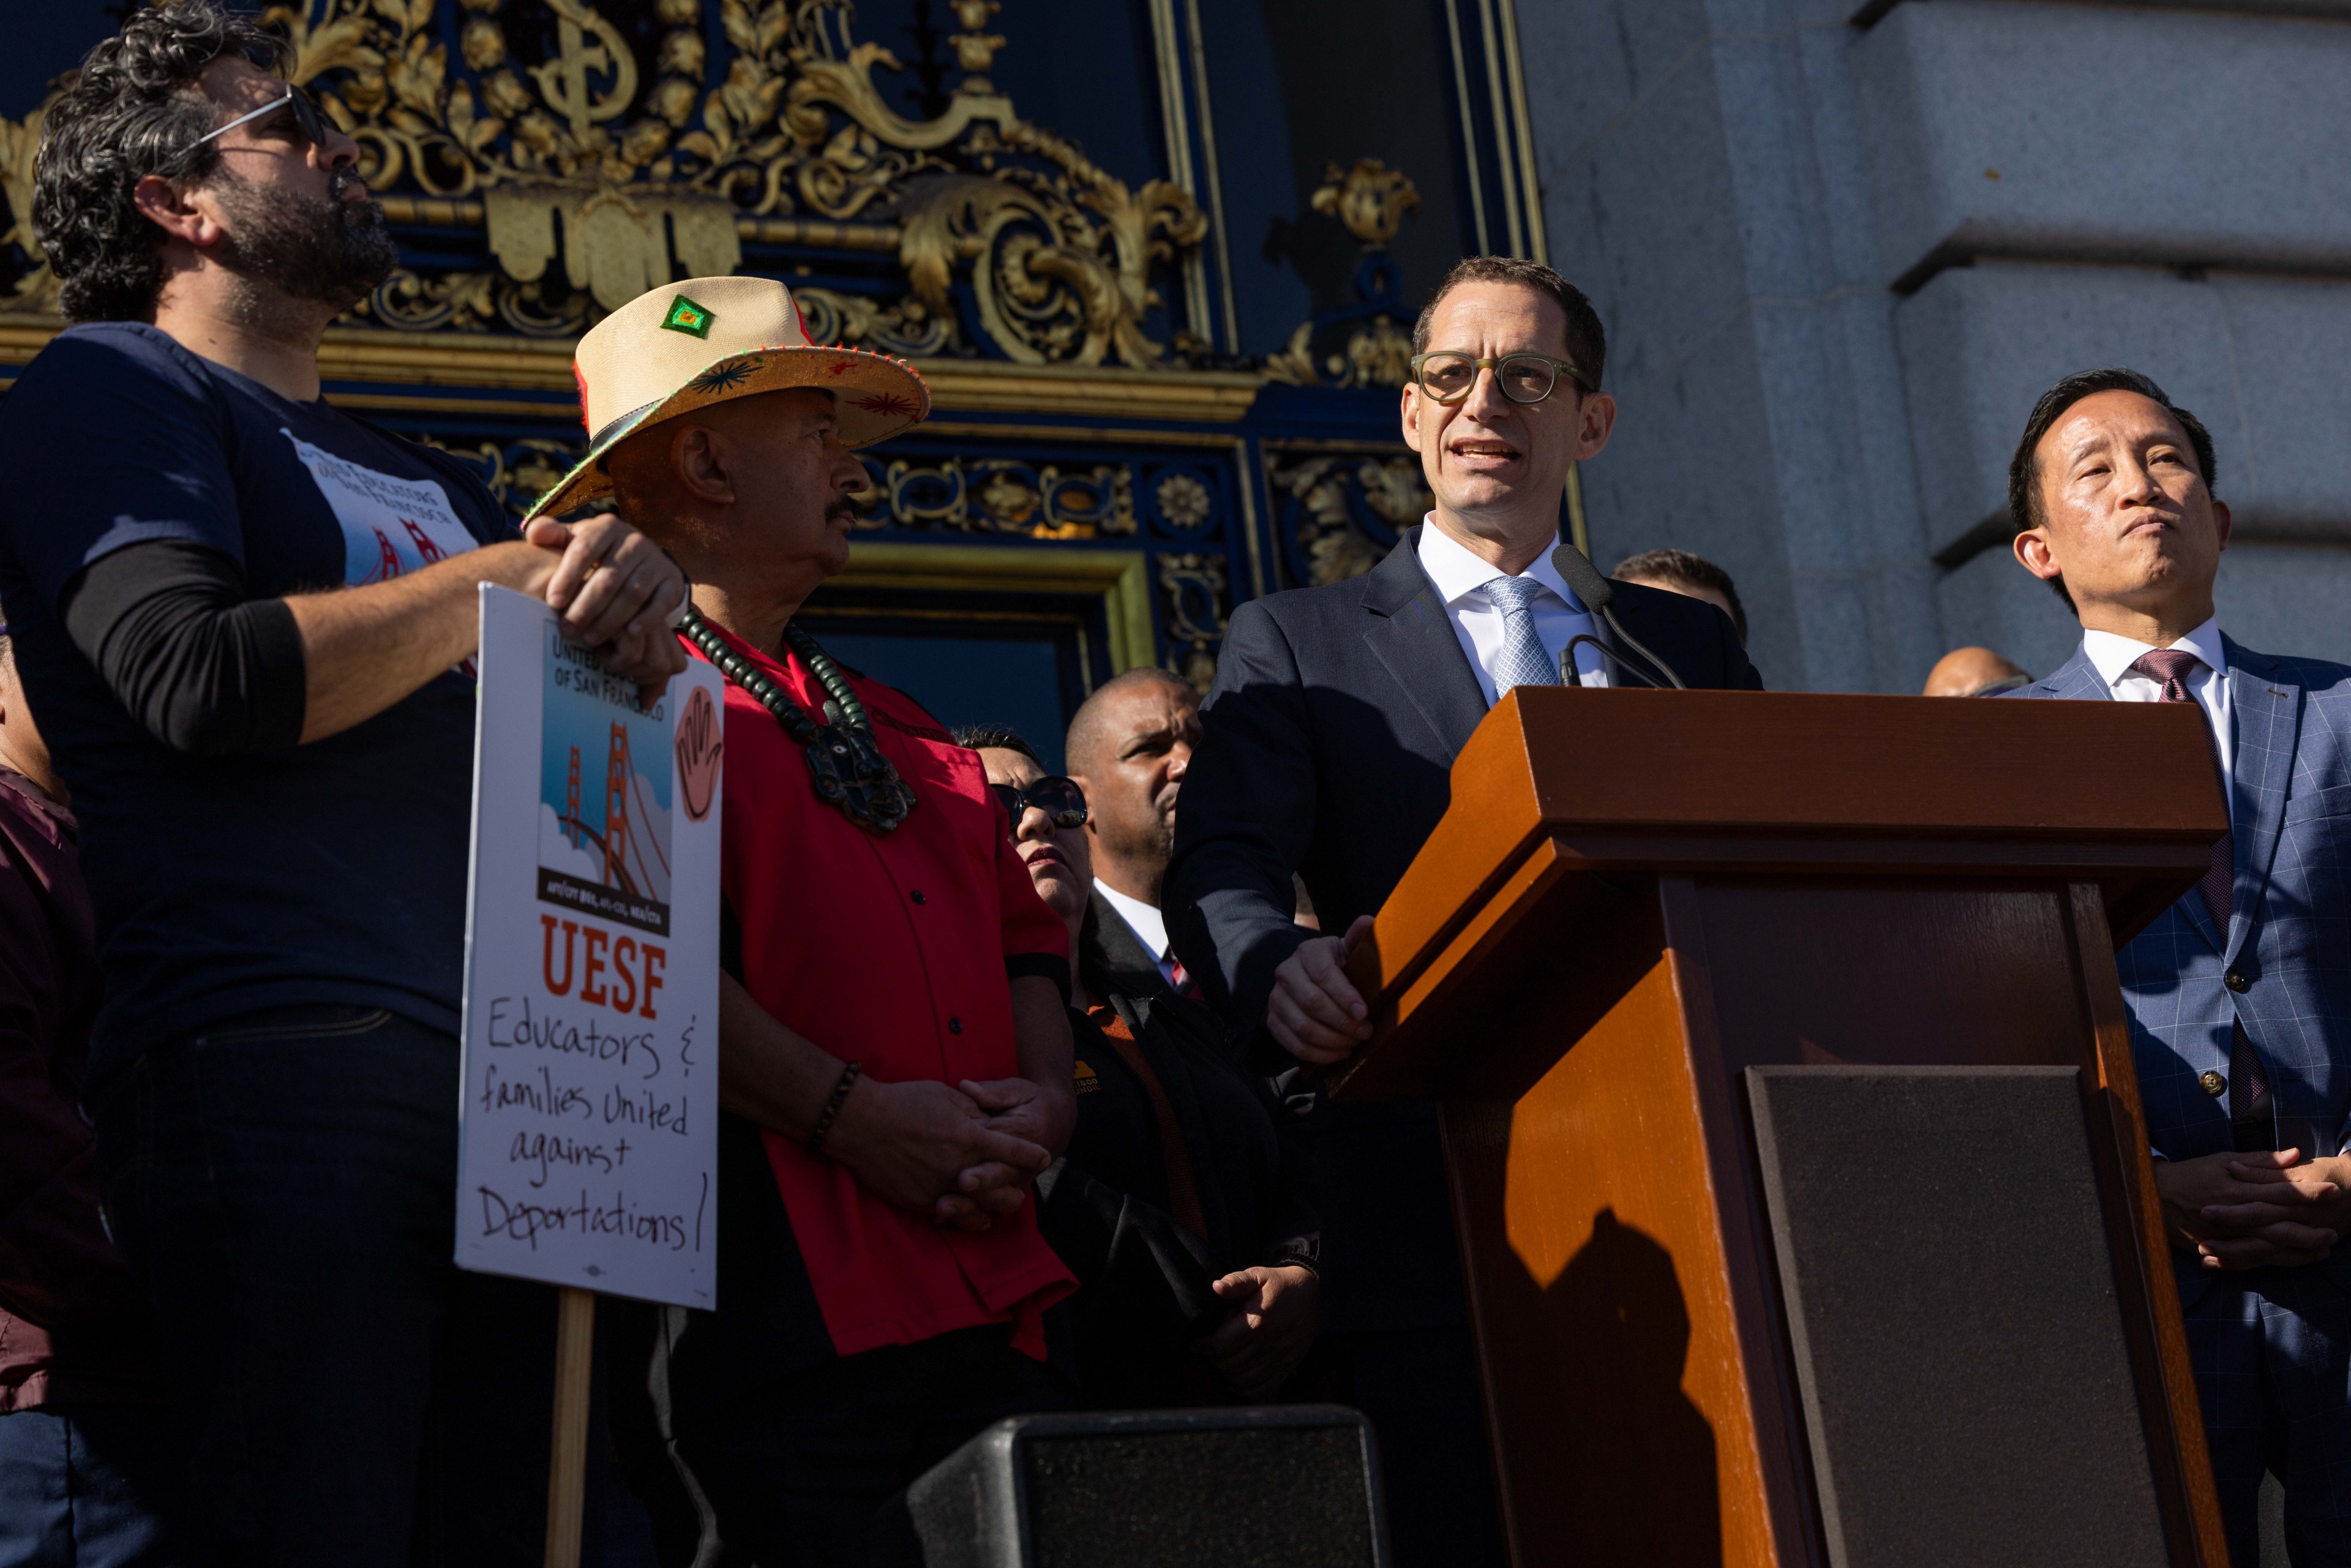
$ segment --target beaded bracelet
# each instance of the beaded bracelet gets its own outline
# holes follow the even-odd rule
[[[819,1153],[840,1109],[862,1071],[862,1063],[852,1060],[847,1063],[820,1113],[805,1145],[806,1151],[813,1155]]]

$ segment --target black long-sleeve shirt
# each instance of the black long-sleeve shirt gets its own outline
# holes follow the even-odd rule
[[[68,635],[132,716],[152,735],[182,754],[217,757],[283,748],[298,743],[305,716],[306,661],[298,627],[285,598],[250,599],[242,570],[227,555],[207,546],[166,539],[130,546],[101,558],[82,570],[60,601]]]

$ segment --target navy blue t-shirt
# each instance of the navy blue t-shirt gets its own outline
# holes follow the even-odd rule
[[[251,600],[381,580],[516,533],[503,508],[463,460],[387,434],[319,402],[294,402],[141,323],[104,323],[68,329],[31,362],[0,410],[0,596],[36,717],[78,817],[108,991],[92,1049],[92,1092],[147,1046],[257,1009],[318,1004],[379,1006],[451,1034],[459,1027],[475,686],[466,671],[448,671],[372,719],[316,743],[207,757],[175,749],[141,723],[68,633],[60,603],[85,568],[126,548],[161,540],[216,549],[235,564]]]

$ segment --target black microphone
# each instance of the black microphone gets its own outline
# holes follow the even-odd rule
[[[1687,689],[1673,668],[1627,632],[1614,616],[1610,607],[1614,595],[1613,585],[1574,545],[1563,538],[1552,556],[1552,565],[1586,608],[1601,616],[1617,637],[1666,676],[1675,689]]]

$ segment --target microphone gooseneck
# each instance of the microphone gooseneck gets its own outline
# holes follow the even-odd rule
[[[1573,543],[1562,540],[1552,554],[1552,564],[1586,608],[1599,615],[1619,639],[1663,674],[1675,689],[1687,689],[1673,668],[1625,630],[1610,608],[1614,596],[1613,585]],[[1620,656],[1616,662],[1631,668]]]
[[[1573,652],[1578,644],[1587,644],[1645,685],[1664,689],[1654,676],[1639,668],[1601,640],[1588,633],[1578,633],[1571,638],[1560,653],[1562,685],[1580,685],[1582,682],[1574,668]]]
[[[1604,607],[1601,613],[1616,635],[1666,676],[1675,689],[1687,690],[1686,685],[1668,664],[1632,636],[1616,619],[1612,610]]]

